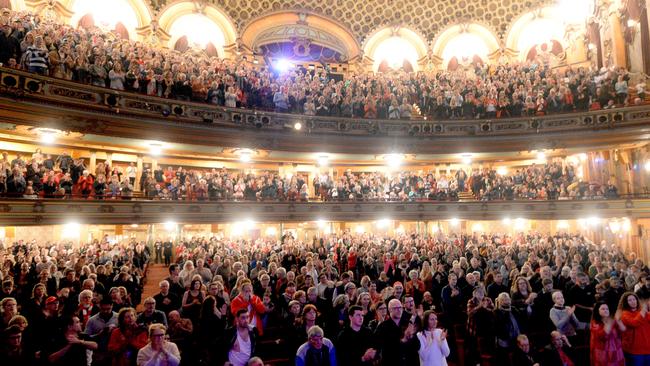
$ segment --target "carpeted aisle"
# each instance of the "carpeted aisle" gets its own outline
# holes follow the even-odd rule
[[[143,289],[142,300],[143,302],[147,297],[156,295],[159,291],[159,282],[164,279],[168,276],[168,267],[163,264],[150,264],[147,273],[146,282]],[[138,304],[137,311],[142,311],[142,304]]]

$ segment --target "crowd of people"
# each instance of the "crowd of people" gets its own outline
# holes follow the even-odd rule
[[[0,19],[0,62],[5,66],[91,85],[186,101],[204,102],[222,106],[270,110],[308,115],[381,119],[410,119],[419,115],[434,119],[464,119],[516,117],[598,109],[645,102],[645,83],[634,84],[636,99],[629,102],[630,76],[624,68],[615,67],[592,70],[585,68],[554,69],[544,62],[532,61],[499,65],[478,64],[453,71],[373,73],[367,72],[333,76],[328,70],[309,70],[298,68],[283,72],[276,71],[271,64],[261,67],[251,62],[210,57],[194,49],[184,53],[122,38],[116,33],[103,31],[96,27],[82,28],[49,21],[28,12],[13,12],[6,10]]]
[[[611,199],[619,197],[618,189],[612,181],[600,182],[587,182],[579,178],[574,164],[565,159],[555,159],[543,164],[535,164],[515,169],[509,173],[501,174],[493,167],[489,168],[440,172],[405,171],[392,173],[378,172],[354,172],[348,170],[335,177],[324,171],[314,176],[309,189],[307,173],[297,173],[283,177],[276,172],[271,171],[252,173],[222,169],[203,169],[166,166],[158,166],[153,170],[146,164],[140,173],[133,162],[126,166],[112,165],[106,161],[97,163],[93,171],[87,168],[84,158],[73,159],[67,151],[55,156],[44,154],[39,147],[31,156],[16,153],[15,158],[4,151],[0,160],[0,195],[13,198],[31,198],[122,199],[143,198],[155,200],[213,201],[217,200],[238,201],[389,201],[458,200],[461,192],[471,192],[476,200],[544,200]],[[134,195],[136,184],[142,193]]]
[[[135,365],[263,365],[260,355],[273,364],[318,365],[447,365],[447,360],[458,365],[474,365],[491,360],[494,365],[646,365],[650,356],[650,270],[642,260],[610,243],[594,243],[581,235],[536,233],[463,235],[438,233],[432,236],[404,233],[395,236],[343,232],[317,235],[311,240],[296,240],[289,231],[280,238],[234,239],[219,237],[194,237],[173,242],[169,239],[154,240],[152,248],[132,240],[114,245],[103,239],[77,247],[43,241],[17,242],[2,248],[2,289],[0,296],[3,335],[0,356],[12,364]],[[169,276],[159,283],[160,293],[143,299],[141,312],[134,311],[141,275],[154,261],[169,264]]]

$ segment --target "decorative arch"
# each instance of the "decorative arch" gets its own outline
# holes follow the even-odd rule
[[[506,38],[506,48],[514,53],[519,60],[523,61],[528,58],[532,49],[540,50],[544,44],[551,45],[551,49],[557,50],[560,45],[563,51],[567,48],[566,35],[566,23],[562,20],[565,18],[558,7],[545,7],[534,11],[523,14],[513,21]]]
[[[411,65],[413,72],[421,68],[428,56],[428,45],[424,38],[417,32],[408,28],[397,26],[380,28],[369,35],[363,44],[364,60],[368,67],[372,65],[373,70],[377,71],[382,64],[383,60],[375,60],[374,56],[380,48],[384,42],[390,42],[397,38],[401,39],[408,43],[412,48],[417,56],[417,60],[415,60],[415,65]],[[405,64],[405,71],[408,65]]]
[[[450,26],[443,30],[433,41],[432,54],[435,60],[446,68],[454,68],[455,65],[466,63],[486,63],[497,56],[501,47],[498,38],[491,29],[481,24],[475,23],[464,23]]]
[[[150,9],[145,0],[124,0],[133,10],[136,20],[135,24],[121,24],[134,36],[136,29],[150,24],[153,18]],[[88,0],[59,0],[59,3],[69,10],[74,11],[75,7],[78,3],[82,3]],[[83,14],[75,13],[69,18],[69,24],[76,26],[82,17],[88,14],[88,12],[84,12]],[[103,0],[102,3],[111,4],[115,2]]]
[[[310,42],[339,53],[349,62],[353,62],[361,56],[360,48],[358,43],[350,31],[337,21],[322,15],[303,11],[289,11],[283,10],[258,17],[251,20],[243,29],[240,40],[240,45],[248,51],[256,52],[260,46],[270,43],[278,43],[295,39],[306,39]]]
[[[172,2],[160,10],[160,14],[158,20],[158,26],[164,33],[163,43],[173,49],[176,42],[182,35],[176,35],[172,36],[170,32],[175,22],[186,15],[196,14],[203,15],[217,26],[223,35],[224,41],[223,45],[212,45],[221,48],[218,53],[222,54],[228,49],[234,48],[237,40],[237,34],[235,25],[231,18],[222,10],[214,5],[201,2],[183,0]]]

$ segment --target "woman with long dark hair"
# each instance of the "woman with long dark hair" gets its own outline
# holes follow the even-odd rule
[[[650,365],[650,317],[648,313],[648,306],[647,301],[641,301],[637,295],[631,292],[625,292],[621,298],[618,306],[617,317],[619,317],[626,328],[622,334],[622,347],[625,357],[625,364],[634,366],[639,365]]]
[[[420,345],[418,353],[421,366],[447,366],[446,356],[447,358],[451,352],[447,341],[447,331],[442,329],[437,328],[437,315],[432,311],[426,311],[423,316],[422,323],[422,330],[416,334]]]
[[[201,304],[204,300],[205,296],[201,288],[202,284],[200,279],[195,278],[190,281],[190,287],[184,294],[182,301],[182,311],[183,317],[188,318],[191,320],[194,326],[197,326],[201,310]]]
[[[130,307],[120,309],[118,316],[118,327],[112,331],[108,345],[108,350],[113,356],[112,366],[131,366],[135,365],[138,351],[147,344],[147,331],[143,328],[137,325],[136,320],[136,310]]]
[[[599,302],[594,306],[590,329],[590,357],[592,366],[621,366],[625,364],[623,351],[621,347],[621,333],[627,329],[620,319],[614,319],[611,315],[608,305],[604,302]]]

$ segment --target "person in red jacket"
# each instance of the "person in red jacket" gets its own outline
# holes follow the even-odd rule
[[[94,180],[93,176],[89,174],[88,170],[84,170],[82,175],[77,182],[78,190],[84,198],[88,198],[91,193],[94,189]]]
[[[111,334],[108,345],[108,349],[113,355],[112,366],[125,366],[134,364],[139,350],[147,345],[148,340],[147,331],[143,328],[137,325],[136,320],[136,314],[135,309],[129,307],[121,309],[118,315],[118,328],[114,329]]]
[[[263,335],[263,328],[262,315],[269,311],[269,304],[265,304],[258,296],[253,294],[253,287],[250,280],[246,279],[241,282],[239,295],[234,298],[231,302],[231,314],[236,314],[241,309],[247,309],[249,313],[249,324],[257,328],[259,336]]]
[[[631,366],[646,366],[650,365],[650,316],[648,313],[648,305],[647,301],[640,301],[637,295],[632,292],[626,292],[621,298],[619,304],[617,314],[626,328],[622,335],[622,346],[625,357],[625,364]]]

